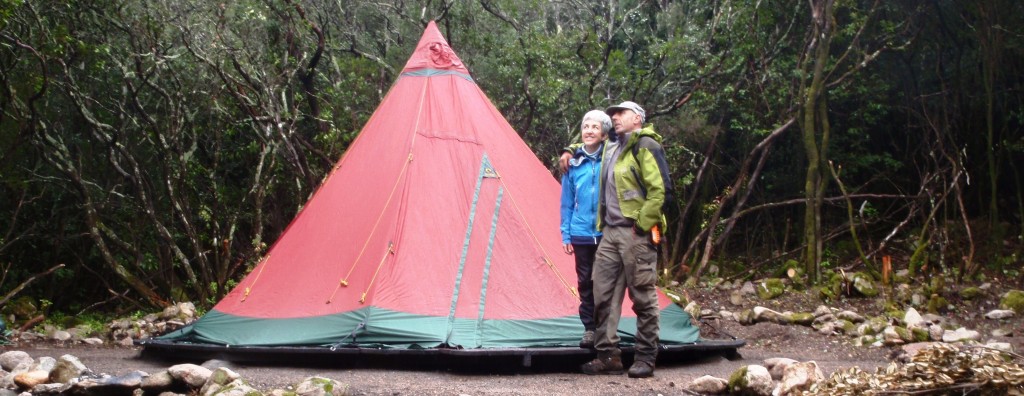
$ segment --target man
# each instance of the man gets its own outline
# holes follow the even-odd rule
[[[652,235],[652,229],[664,229],[662,206],[666,198],[666,187],[669,183],[668,172],[660,137],[650,124],[644,128],[645,110],[634,102],[628,101],[606,109],[617,135],[617,144],[607,144],[601,167],[601,190],[597,226],[604,236],[597,249],[593,272],[596,328],[595,333],[595,346],[597,358],[583,365],[582,372],[589,374],[621,374],[623,369],[617,331],[624,294],[627,288],[633,303],[632,308],[637,317],[637,327],[634,364],[627,370],[630,378],[644,378],[653,376],[659,338],[659,310],[656,291],[657,271],[656,235]]]

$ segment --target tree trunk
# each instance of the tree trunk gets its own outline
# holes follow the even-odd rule
[[[821,219],[821,209],[825,183],[823,163],[827,160],[827,148],[829,127],[826,104],[825,67],[829,59],[829,48],[834,27],[833,18],[834,0],[810,1],[813,28],[809,46],[802,66],[803,78],[801,85],[801,114],[800,119],[804,148],[807,161],[804,188],[805,207],[804,226],[804,233],[805,252],[804,257],[805,271],[810,282],[817,283],[820,279],[820,265],[822,260]]]

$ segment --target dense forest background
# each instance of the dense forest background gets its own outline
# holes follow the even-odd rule
[[[0,306],[19,294],[35,297],[50,309],[71,313],[142,309],[184,299],[209,307],[257,262],[341,156],[397,77],[427,22],[434,19],[477,82],[542,161],[552,168],[560,149],[577,138],[579,119],[585,111],[629,99],[641,103],[665,141],[679,195],[662,260],[664,281],[693,282],[710,273],[733,278],[766,277],[790,269],[804,282],[814,284],[841,268],[879,274],[887,266],[915,271],[946,271],[966,280],[983,273],[1015,280],[1022,270],[1024,201],[1024,2],[1013,0],[809,0],[803,1],[655,0],[434,0],[406,1],[244,0],[0,1]]]

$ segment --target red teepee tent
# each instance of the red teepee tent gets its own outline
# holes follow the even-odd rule
[[[559,185],[475,83],[463,64],[431,21],[397,81],[336,167],[264,258],[241,283],[201,319],[186,328],[159,338],[158,343],[234,346],[324,346],[370,348],[425,348],[448,347],[463,349],[576,346],[583,331],[579,318],[573,259],[560,251]],[[662,343],[695,343],[698,332],[685,312],[662,295]],[[622,318],[623,342],[628,344],[635,329],[635,318]]]

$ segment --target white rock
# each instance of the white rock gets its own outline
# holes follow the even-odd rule
[[[754,307],[754,322],[756,323],[765,322],[786,323],[790,322],[786,318],[786,316],[779,312],[763,307]]]
[[[89,337],[91,338],[86,338],[82,340],[85,343],[89,345],[103,345],[104,341],[102,339],[94,337]]]
[[[911,307],[906,312],[903,321],[905,326],[909,328],[912,326],[920,325],[923,321],[922,317],[917,310]]]
[[[707,375],[705,375],[692,381],[687,389],[692,392],[699,394],[720,394],[725,393],[727,386],[727,380]]]
[[[945,331],[940,325],[936,324],[932,324],[928,326],[929,336],[929,340],[934,341],[941,341]]]
[[[997,342],[989,340],[985,345],[985,347],[994,349],[1005,352],[1011,353],[1015,352],[1012,344],[1007,342]]]
[[[992,332],[992,336],[995,337],[1012,337],[1013,335],[1013,330],[1009,329],[997,328],[999,329],[994,329]]]
[[[766,396],[771,394],[774,386],[774,384],[770,374],[764,366],[756,365],[750,365],[746,367],[746,374],[744,380],[748,387],[743,390],[735,389],[731,389],[732,393],[748,394]]]
[[[1015,316],[1015,312],[1011,310],[1001,310],[997,309],[989,312],[985,314],[986,318],[995,320],[1006,319],[1011,318]]]
[[[788,358],[770,358],[763,361],[763,365],[767,368],[773,380],[778,380],[782,378],[784,370],[791,364],[798,363],[796,360]]]
[[[740,290],[740,292],[744,295],[750,296],[751,295],[756,295],[756,291],[755,287],[753,283],[749,281],[748,281],[743,284],[743,285]]]
[[[789,395],[797,392],[809,390],[811,386],[826,379],[823,373],[815,361],[810,361],[806,362],[799,362],[791,364],[785,368],[781,381],[778,388],[778,395]]]
[[[882,335],[883,344],[888,346],[901,345],[906,342],[899,335],[894,327],[890,326],[883,330]]]
[[[29,354],[23,351],[8,351],[0,354],[0,368],[9,372],[13,371],[19,364],[27,362],[31,364],[34,361]]]
[[[212,370],[193,364],[181,364],[172,366],[166,371],[175,379],[186,383],[189,387],[197,389],[202,387],[212,374]]]
[[[942,339],[943,342],[951,343],[952,342],[975,341],[980,340],[981,336],[979,332],[961,327],[956,330],[952,331],[947,331],[943,334]]]
[[[54,368],[50,371],[49,376],[50,381],[56,383],[69,383],[73,378],[77,378],[88,371],[88,368],[76,357],[69,354],[65,354],[58,359]]]
[[[58,330],[53,333],[52,338],[53,339],[57,341],[67,341],[71,339],[72,337],[71,333],[67,331],[63,330]]]
[[[334,380],[321,377],[308,377],[296,386],[295,393],[299,395],[308,396],[324,396],[328,395],[339,396],[344,395],[348,391],[346,386]],[[327,391],[328,387],[332,390]]]
[[[836,315],[837,318],[849,321],[853,323],[857,323],[864,322],[866,318],[853,311],[848,310],[840,312]]]
[[[825,315],[833,314],[830,308],[824,305],[820,305],[814,310],[813,314],[816,318]]]

